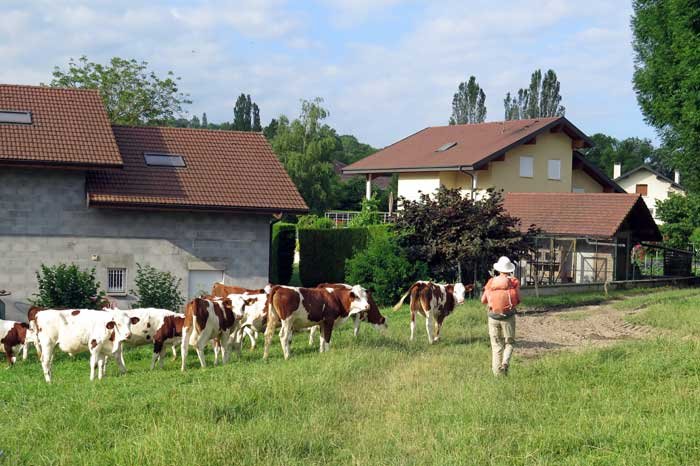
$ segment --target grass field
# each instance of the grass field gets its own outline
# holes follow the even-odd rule
[[[700,373],[698,341],[679,337],[700,332],[700,290],[666,290],[613,303],[623,312],[645,307],[631,318],[670,329],[679,336],[627,343],[602,350],[552,354],[533,361],[515,357],[509,378],[493,378],[482,306],[469,301],[446,320],[442,342],[429,347],[421,320],[417,342],[408,342],[408,312],[388,313],[390,329],[386,336],[364,327],[359,338],[353,340],[350,325],[334,335],[331,352],[319,356],[316,345],[308,347],[306,333],[295,336],[292,359],[284,362],[277,340],[268,363],[260,360],[261,348],[224,367],[197,368],[191,353],[186,374],[179,373],[179,364],[168,361],[164,370],[149,371],[150,355],[146,349],[127,353],[128,375],[118,378],[114,362],[109,365],[107,379],[90,384],[86,357],[71,360],[61,354],[55,364],[53,385],[44,384],[37,360],[18,363],[12,370],[0,370],[0,415],[4,421],[0,437],[0,464],[137,464],[162,465],[269,464],[410,464],[684,464],[700,462]]]

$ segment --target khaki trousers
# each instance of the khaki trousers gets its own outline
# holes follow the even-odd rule
[[[499,320],[488,318],[488,327],[492,350],[492,370],[495,375],[499,375],[501,366],[509,364],[513,349],[515,337],[515,314],[507,319]]]

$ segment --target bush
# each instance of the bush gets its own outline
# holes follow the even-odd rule
[[[296,225],[288,223],[275,223],[272,228],[271,251],[271,262],[270,279],[271,283],[285,285],[289,284],[292,275],[296,242]]]
[[[300,279],[303,285],[309,287],[324,282],[342,282],[345,277],[345,261],[352,257],[355,252],[366,248],[369,234],[367,228],[346,228],[344,229],[298,229],[300,252],[300,263],[299,267]]]
[[[46,266],[42,264],[40,270],[36,274],[39,292],[34,294],[35,298],[29,301],[34,305],[47,308],[101,309],[103,303],[102,299],[105,295],[104,291],[99,291],[100,284],[96,279],[95,269],[87,270],[81,270],[76,264],[61,264],[53,266]]]
[[[373,225],[377,225],[381,223],[381,218],[379,212],[379,202],[375,194],[369,199],[363,199],[361,210],[358,215],[352,218],[348,223],[348,227],[363,227]]]
[[[371,239],[367,249],[359,252],[352,258],[347,261],[345,282],[355,284],[359,284],[373,291],[373,296],[379,305],[387,306],[396,303],[400,297],[416,280],[428,278],[428,266],[423,262],[419,261],[411,262],[392,235],[385,234],[376,236]]]
[[[176,311],[185,303],[185,299],[179,289],[182,280],[173,276],[170,272],[160,271],[149,265],[143,265],[136,263],[137,271],[135,281],[137,290],[130,290],[130,293],[136,296],[139,300],[132,306],[136,308],[144,308],[151,307],[171,310]]]
[[[298,217],[297,229],[331,229],[335,228],[335,223],[331,219],[313,214],[306,215]]]

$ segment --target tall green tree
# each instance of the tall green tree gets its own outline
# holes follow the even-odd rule
[[[147,125],[164,124],[177,118],[183,113],[183,106],[192,103],[188,95],[180,92],[178,83],[180,78],[174,76],[173,71],[168,71],[163,79],[150,69],[147,62],[113,57],[107,65],[89,61],[85,55],[78,59],[70,58],[67,69],[56,66],[52,74],[53,78],[48,86],[88,89],[97,89],[100,93],[110,120],[113,124],[134,125]]]
[[[510,91],[504,100],[505,120],[511,120],[541,118],[560,116],[565,115],[565,107],[561,105],[560,83],[555,72],[550,69],[543,76],[542,71],[538,69],[532,72],[530,86],[526,89],[521,89],[511,97]]]
[[[263,129],[263,133],[268,141],[272,141],[276,135],[279,123],[277,119],[273,118],[267,126]]]
[[[665,144],[672,152],[672,163],[682,171],[685,186],[692,191],[700,191],[700,72],[700,6],[693,0],[633,0],[634,15],[632,19],[633,45],[635,56],[635,68],[633,80],[638,102],[646,121],[657,129]]]
[[[246,95],[242,93],[237,99],[234,108],[234,114],[233,129],[240,131],[250,131],[250,125],[246,126],[246,120],[251,121],[247,116],[247,102]]]
[[[449,125],[473,123],[481,123],[485,121],[487,112],[485,104],[486,97],[484,92],[477,82],[475,77],[471,76],[468,81],[460,83],[458,87],[458,91],[454,94],[452,104],[452,115],[449,121]]]
[[[585,150],[584,154],[588,160],[594,164],[609,176],[613,176],[613,167],[616,162],[622,164],[622,174],[643,164],[648,164],[658,169],[660,168],[664,174],[667,174],[665,169],[663,169],[659,160],[659,152],[653,145],[652,140],[633,137],[620,140],[611,136],[600,133],[596,133],[590,137],[594,144],[592,148]]]
[[[204,128],[208,128],[208,121],[207,116],[205,111],[202,115],[201,124],[202,127]]]
[[[257,132],[261,132],[262,128],[260,118],[260,113],[258,105],[254,102],[252,105],[252,126],[251,130]]]

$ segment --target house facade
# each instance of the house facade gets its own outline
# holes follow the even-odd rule
[[[418,199],[421,193],[430,193],[442,186],[459,189],[466,195],[477,195],[490,188],[512,192],[594,193],[599,192],[624,192],[621,188],[586,160],[578,150],[592,145],[589,138],[564,117],[447,126],[427,128],[345,168],[343,172],[347,174],[364,174],[370,181],[374,176],[398,173],[398,195],[410,200]]]
[[[620,164],[615,164],[614,169],[614,181],[624,189],[627,193],[635,193],[641,195],[655,219],[656,223],[663,223],[656,215],[657,202],[664,201],[672,194],[685,195],[686,191],[680,184],[680,175],[678,171],[675,172],[673,180],[647,165],[640,166],[622,175]]]
[[[132,295],[137,264],[146,264],[172,273],[181,280],[180,290],[186,297],[210,290],[214,280],[257,288],[268,282],[271,221],[281,212],[305,212],[307,207],[262,134],[173,128],[111,126],[97,91],[0,85],[0,203],[3,212],[0,221],[0,287],[13,293],[0,301],[0,312],[8,319],[24,319],[30,297],[37,291],[36,272],[42,264],[73,263],[88,270],[94,268],[102,287],[119,306],[127,307],[137,299]]]

